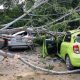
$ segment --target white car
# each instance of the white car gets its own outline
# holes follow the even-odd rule
[[[9,49],[18,48],[27,48],[28,46],[32,46],[33,44],[33,39],[36,38],[35,35],[35,33],[31,31],[32,32],[28,31],[21,31],[19,32],[18,32],[12,35],[12,37],[8,42],[8,47]]]

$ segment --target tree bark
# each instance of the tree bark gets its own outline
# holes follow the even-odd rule
[[[1,50],[0,51],[0,55],[6,58],[7,57],[14,58],[15,55],[10,53],[5,52]]]

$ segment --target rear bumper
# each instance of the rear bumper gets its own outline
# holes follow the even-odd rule
[[[11,48],[27,48],[29,46],[25,46],[21,45],[22,46],[15,45],[17,46],[11,46]]]
[[[70,59],[73,66],[76,67],[80,67],[80,54],[71,53],[74,55],[71,55]]]
[[[21,47],[26,46],[30,46],[34,44],[31,42],[14,42],[8,41],[8,46],[15,46],[13,47],[18,46],[23,46]]]
[[[27,48],[33,45],[32,43],[13,43],[15,44],[11,43],[8,42],[8,47],[11,47],[13,49],[18,48],[22,49],[20,48]]]
[[[32,45],[28,45],[30,46],[26,45],[27,46],[22,45],[18,45],[14,46],[13,45],[11,46],[7,46],[10,47],[12,49],[23,49],[24,48],[25,49],[29,47],[32,47]]]

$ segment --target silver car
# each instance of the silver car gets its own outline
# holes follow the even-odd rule
[[[8,41],[8,47],[9,49],[18,48],[27,48],[28,46],[32,46],[33,44],[33,40],[35,37],[36,39],[35,34],[34,32],[21,31],[19,32],[18,32],[14,34],[13,34],[12,38]]]

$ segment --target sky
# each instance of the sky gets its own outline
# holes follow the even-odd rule
[[[19,0],[19,4],[20,4],[26,0]]]
[[[0,9],[4,9],[4,6],[2,5],[0,5]]]
[[[0,5],[0,10],[3,9],[4,9],[4,5],[2,5],[4,4]],[[19,0],[19,4],[20,4],[26,0]]]

